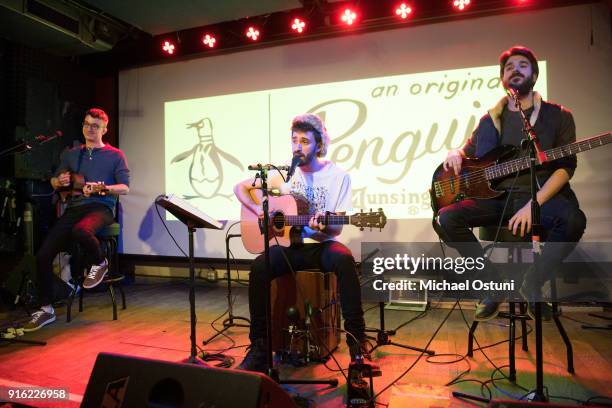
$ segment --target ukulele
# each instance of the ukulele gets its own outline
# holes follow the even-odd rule
[[[85,182],[85,179],[83,175],[76,173],[71,173],[70,176],[71,180],[69,186],[63,186],[57,189],[62,202],[66,202],[71,198],[83,195],[83,189],[85,185],[90,185],[92,190],[91,194],[106,195],[110,190],[106,186],[104,182]]]

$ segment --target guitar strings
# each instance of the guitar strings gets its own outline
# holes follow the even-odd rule
[[[480,169],[469,173],[470,174],[461,174],[458,176],[459,182],[464,181],[469,181],[476,182],[486,180],[488,179],[487,174],[495,174],[503,171],[503,168],[511,167],[513,172],[518,170],[521,164],[525,163],[525,159],[528,157],[523,156],[522,158],[516,159],[500,164],[494,165],[484,169]],[[439,184],[443,186],[451,184],[450,180],[446,179],[439,182]],[[513,170],[515,166],[517,170]]]
[[[502,163],[494,165],[484,169],[480,169],[469,173],[470,174],[461,174],[457,176],[459,183],[467,181],[472,182],[479,182],[489,180],[489,175],[502,174],[506,169],[510,168],[510,173],[521,171],[528,167],[529,156],[522,156],[521,157]],[[438,183],[443,189],[453,184],[451,180],[446,179],[439,182]],[[552,153],[552,150],[557,150],[552,148],[548,153]]]
[[[286,225],[296,225],[293,223],[297,223],[299,225],[305,222],[307,223],[313,215],[287,215],[283,214],[281,215],[275,215],[270,218],[271,222],[269,222],[273,225],[275,220],[280,219],[285,220],[283,224]],[[318,220],[319,222],[326,221],[326,216],[327,218],[328,224],[333,225],[336,223],[346,223],[350,220],[350,216],[344,215],[330,215],[324,216],[326,215],[320,216]]]

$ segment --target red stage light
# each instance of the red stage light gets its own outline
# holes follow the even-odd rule
[[[396,15],[403,19],[406,19],[412,12],[412,8],[404,3],[402,3],[396,8],[395,13]]]
[[[453,0],[453,7],[459,10],[459,11],[463,11],[465,8],[469,6],[471,1],[469,0]]]
[[[292,20],[291,28],[298,33],[302,33],[305,29],[306,23],[302,20],[300,18],[296,18]]]
[[[216,45],[216,39],[213,35],[207,34],[206,34],[202,37],[202,41],[204,45],[210,48],[214,48]]]
[[[348,25],[352,25],[356,20],[357,16],[356,12],[349,8],[346,8],[342,14],[341,17],[341,21]]]
[[[162,45],[162,50],[168,54],[172,55],[173,54],[175,49],[175,45],[172,42],[168,41],[164,41]]]
[[[250,39],[254,41],[257,41],[259,37],[260,33],[255,27],[250,26],[247,31],[246,34],[246,36]]]

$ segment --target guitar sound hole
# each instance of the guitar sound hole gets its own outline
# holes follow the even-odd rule
[[[284,228],[285,224],[284,214],[279,212],[275,212],[272,216],[271,221],[273,228],[279,230]]]

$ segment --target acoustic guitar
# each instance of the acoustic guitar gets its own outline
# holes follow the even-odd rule
[[[440,209],[458,201],[468,198],[488,199],[497,197],[505,192],[495,190],[495,186],[502,180],[512,174],[529,168],[529,156],[519,157],[519,149],[514,146],[503,145],[494,149],[481,158],[475,159],[467,158],[463,159],[461,171],[457,177],[451,167],[445,171],[441,163],[434,172],[430,191],[432,209],[436,215]],[[546,162],[555,160],[612,143],[612,133],[608,132],[593,137],[577,141],[563,146],[550,149],[543,152],[546,158]]]
[[[275,245],[288,246],[301,240],[300,232],[294,227],[307,226],[312,216],[302,212],[307,208],[306,204],[290,195],[269,196],[269,216],[270,222],[268,226],[270,246]],[[263,231],[264,231],[263,219],[258,217],[242,204],[240,221],[242,241],[248,252],[255,254],[263,253],[264,249]],[[375,228],[382,229],[386,224],[387,219],[383,211],[380,207],[377,211],[361,212],[350,215],[341,215],[329,214],[320,216],[318,221],[326,225],[353,225],[361,229],[368,228]],[[251,190],[251,194],[257,202],[261,202],[261,192],[257,190]]]

